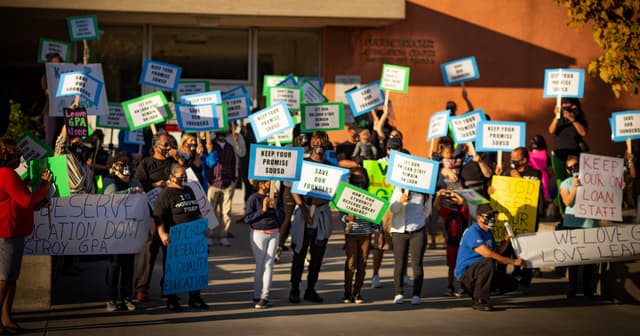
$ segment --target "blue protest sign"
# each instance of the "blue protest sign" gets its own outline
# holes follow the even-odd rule
[[[208,231],[208,219],[202,218],[197,220],[172,226],[169,235],[170,242],[167,248],[167,253],[166,262],[164,268],[164,281],[162,291],[162,295],[181,293],[208,288],[208,262],[207,239],[203,232]]]
[[[80,96],[95,105],[99,104],[100,99],[103,86],[103,82],[90,75],[87,73],[80,71],[75,71],[64,73],[60,76],[59,84],[56,93],[56,97],[73,96]]]
[[[585,73],[584,69],[545,69],[545,74],[543,96],[545,98],[555,98],[559,97],[576,98],[583,98]]]
[[[222,92],[222,99],[233,97],[241,96],[245,95],[245,94],[250,96],[249,92],[245,86],[246,85],[241,85],[226,91]]]
[[[270,180],[293,181],[297,181],[300,177],[304,153],[303,147],[279,147],[255,144],[251,144],[250,152],[249,175],[249,179],[260,180]]]
[[[175,107],[177,122],[180,130],[189,132],[210,131],[218,130],[221,120],[217,118],[219,113],[226,113],[226,105],[222,104],[192,105],[188,105],[176,104]]]
[[[143,132],[140,128],[140,130],[132,131],[125,130],[124,137],[124,142],[125,144],[138,145],[143,145],[145,144]]]
[[[223,97],[223,101],[227,107],[227,117],[229,121],[241,120],[248,117],[251,112],[252,108],[252,102],[251,97],[247,94],[243,94],[238,96]]]
[[[433,139],[443,137],[448,134],[448,128],[450,112],[449,110],[444,110],[446,111],[441,111],[433,114],[430,118],[427,141],[431,141]]]
[[[199,105],[218,104],[222,103],[222,99],[220,89],[212,91],[182,96],[180,100],[181,104],[190,105]]]
[[[293,74],[289,74],[286,78],[279,82],[276,86],[291,87],[296,87],[298,86],[298,82],[296,78]]]
[[[518,147],[525,147],[526,129],[526,122],[490,121],[483,120],[478,123],[477,129],[476,146],[475,148],[477,152],[489,152],[500,151],[509,152]]]
[[[635,110],[631,111],[614,112],[610,119],[610,123],[612,131],[612,140],[615,142],[622,142],[628,139],[634,140],[635,139],[640,139],[640,110]]]
[[[475,57],[471,56],[441,64],[441,69],[444,79],[445,85],[449,86],[468,81],[474,80],[480,78],[480,77]]]
[[[477,124],[481,121],[486,119],[486,118],[482,109],[478,109],[464,114],[460,116],[450,116],[449,121],[453,132],[454,141],[459,144],[462,144],[474,141],[476,140],[477,132]]]
[[[360,88],[345,92],[353,117],[356,117],[367,113],[375,109],[384,105],[385,98],[383,93],[380,89],[380,80],[368,84]]]
[[[301,195],[304,195],[328,200],[332,200],[338,189],[340,181],[346,181],[349,171],[344,168],[337,167],[306,160],[303,161],[301,174],[299,180],[293,183],[291,192]]]
[[[182,71],[182,67],[149,59],[145,59],[143,65],[139,83],[144,85],[148,85],[170,91],[177,91]]]
[[[312,85],[314,85],[321,93],[324,87],[324,79],[321,77],[299,77],[299,82],[309,81]]]
[[[256,137],[257,142],[263,142],[270,138],[270,137],[283,132],[294,127],[294,124],[288,109],[284,102],[280,102],[280,103],[273,105],[254,113],[249,116],[250,122]]]
[[[436,186],[438,174],[439,163],[436,161],[409,155],[392,149],[390,156],[386,178],[386,182],[401,188],[423,193],[434,194]]]

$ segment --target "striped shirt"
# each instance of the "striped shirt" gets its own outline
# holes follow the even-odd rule
[[[347,215],[348,214],[344,214],[340,217],[342,221],[345,226],[345,234],[351,235],[368,234],[372,233],[372,227],[374,224],[364,219],[358,218],[360,217],[355,216],[355,220],[351,223],[346,219]]]

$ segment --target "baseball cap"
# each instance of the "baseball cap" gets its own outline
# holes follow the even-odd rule
[[[478,216],[485,215],[495,215],[496,211],[493,210],[489,204],[485,203],[478,206],[476,213]]]

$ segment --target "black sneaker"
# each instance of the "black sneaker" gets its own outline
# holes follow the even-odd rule
[[[320,303],[324,301],[323,300],[322,297],[319,296],[315,290],[307,290],[304,295],[304,299],[308,301],[316,303]]]
[[[278,263],[280,261],[282,249],[281,247],[278,247],[275,254],[274,261],[276,263]]]
[[[300,298],[300,294],[299,290],[292,289],[290,292],[289,297],[289,301],[290,303],[294,303],[296,304],[301,302]]]
[[[472,308],[475,310],[484,311],[493,311],[494,309],[486,300],[482,299],[477,299],[479,300],[475,300],[473,306],[472,304]]]
[[[194,298],[196,299],[189,300],[189,306],[196,309],[201,309],[206,310],[210,307],[201,299],[203,298]]]

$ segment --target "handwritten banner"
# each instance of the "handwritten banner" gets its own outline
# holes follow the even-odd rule
[[[61,82],[61,76],[66,73],[73,72],[82,72],[91,76],[102,83],[104,83],[104,79],[101,64],[82,64],[60,63],[46,63],[45,67],[46,71],[47,86],[50,93],[58,92],[58,87]],[[58,97],[54,94],[49,94],[49,116],[64,117],[63,109],[71,106],[75,99],[75,96],[68,96]],[[80,107],[85,107],[89,115],[108,115],[108,101],[104,84],[100,91],[97,105],[87,101],[81,101]]]
[[[172,114],[167,101],[163,93],[159,91],[157,91],[146,95],[123,102],[122,106],[129,125],[129,130],[137,130],[154,124],[161,123],[171,118]]]
[[[280,102],[284,102],[289,110],[300,110],[303,99],[302,92],[299,88],[295,88],[279,86],[269,88],[267,99],[267,105],[271,106],[275,105]]]
[[[525,147],[526,122],[489,121],[483,120],[478,123],[477,130],[477,135],[476,152],[489,152],[500,151],[509,152],[518,147]]]
[[[169,236],[170,242],[167,246],[167,255],[164,270],[164,279],[162,293],[164,295],[188,292],[203,289],[208,287],[208,262],[207,239],[204,233],[207,229],[206,219],[199,219],[199,220],[175,225],[170,228]]]
[[[355,89],[345,92],[345,94],[352,112],[353,118],[367,113],[375,109],[384,105],[385,98],[383,93],[380,89],[380,81],[375,81],[357,89]]]
[[[182,67],[149,59],[145,59],[143,65],[141,75],[139,81],[140,84],[147,85],[170,91],[177,91],[179,82],[182,71]]]
[[[551,231],[532,234],[518,235],[515,239],[517,243],[517,255],[526,261],[528,268],[534,268],[554,266],[565,266],[585,264],[594,264],[607,262],[640,259],[640,225],[631,225],[627,224],[595,228]]]
[[[227,120],[232,121],[239,120],[247,118],[250,113],[251,115],[252,105],[252,101],[250,95],[246,93],[238,96],[234,96],[222,97],[223,101],[226,105],[227,111]]]
[[[25,247],[24,251],[26,255],[90,255],[131,254],[141,251],[147,239],[149,231],[149,213],[144,194],[112,194],[106,195],[84,194],[76,194],[69,197],[52,198],[50,207],[40,209],[34,213],[34,232],[25,239]]]
[[[468,81],[474,80],[480,78],[480,76],[475,57],[471,56],[441,64],[441,70],[444,79],[445,85],[449,86]]]
[[[640,139],[640,110],[636,110],[634,111],[630,111],[614,112],[611,117],[612,139],[613,141],[618,142],[626,141],[628,139]]]
[[[113,129],[128,130],[129,126],[127,119],[120,103],[108,103],[108,114],[103,116],[97,116],[96,121],[97,127],[109,128]]]
[[[199,105],[218,104],[222,103],[221,90],[215,90],[206,92],[182,96],[180,102],[186,105]]]
[[[449,109],[444,111],[441,111],[433,114],[430,118],[428,133],[427,137],[427,141],[430,141],[434,139],[446,136],[448,133],[449,117],[450,113]]]
[[[584,90],[584,81],[585,73],[584,69],[545,69],[545,74],[543,96],[545,98],[565,97],[574,98],[582,98]]]
[[[389,170],[386,176],[387,182],[401,188],[423,193],[434,194],[437,180],[439,163],[436,161],[409,155],[392,149],[389,159]]]
[[[587,218],[616,221],[622,221],[622,213],[621,209],[623,197],[622,183],[623,179],[624,165],[623,159],[583,153],[580,156],[579,178],[580,182],[575,198],[575,216],[581,218]]]
[[[498,176],[494,175],[492,179],[492,186],[495,192],[491,194],[490,203],[492,209],[500,212],[496,218],[496,226],[493,230],[494,236],[497,240],[502,240],[506,235],[504,224],[507,221],[515,233],[522,233],[535,232],[540,188],[540,181],[504,176]]]
[[[250,150],[249,179],[264,180],[270,180],[297,181],[300,177],[304,153],[304,149],[300,147],[277,147],[254,144],[251,144]]]
[[[387,200],[375,196],[367,191],[344,182],[341,182],[338,187],[334,200],[335,207],[342,211],[356,216],[377,224],[380,224],[384,215],[388,208],[389,204]]]
[[[344,105],[340,102],[335,103],[303,104],[301,112],[301,132],[327,131],[334,130],[340,130],[344,129]]]
[[[349,171],[343,168],[331,166],[306,160],[302,164],[300,179],[293,183],[291,191],[296,194],[305,195],[327,200],[332,200],[338,188],[340,181],[345,181]]]
[[[80,108],[72,109],[68,108],[64,110],[65,115],[64,120],[68,137],[83,137],[88,136],[88,130],[87,113],[86,109]]]
[[[380,86],[381,91],[382,90],[407,93],[408,92],[409,80],[410,68],[402,66],[387,64],[383,64]]]
[[[80,96],[95,105],[99,103],[103,86],[103,82],[82,71],[76,71],[74,72],[68,72],[61,75],[58,87],[57,86],[56,97],[76,96]]]
[[[83,16],[67,17],[67,22],[70,39],[72,41],[91,40],[95,40],[100,38],[100,32],[98,26],[97,18],[94,14],[90,16]]]
[[[474,141],[476,140],[477,132],[477,126],[481,121],[486,119],[486,118],[482,109],[478,109],[464,114],[460,116],[452,116],[449,118],[451,127],[453,131],[454,141],[459,144],[462,144]]]
[[[209,91],[210,86],[210,82],[207,80],[180,80],[178,84],[177,90],[173,94],[174,102],[180,102],[182,96],[186,95],[190,95],[199,93],[203,93]]]
[[[68,62],[71,48],[71,43],[50,39],[44,38],[40,38],[39,46],[38,51],[38,57],[37,59],[38,63],[47,63],[47,55],[53,53],[57,54],[61,57],[63,62]]]
[[[268,107],[250,115],[249,117],[257,142],[263,142],[272,136],[293,128],[294,126],[290,113],[284,102],[279,103]]]
[[[214,130],[218,128],[218,121],[216,118],[218,114],[218,109],[223,109],[222,113],[226,113],[226,105],[222,104],[198,105],[188,105],[176,104],[175,107],[176,115],[179,129],[183,131],[189,131],[193,132]]]

